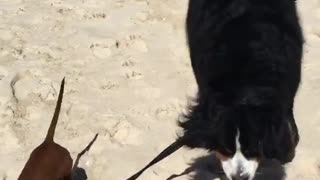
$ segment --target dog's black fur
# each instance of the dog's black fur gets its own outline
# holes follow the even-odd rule
[[[301,69],[301,62],[303,50],[303,37],[294,0],[190,0],[187,18],[187,34],[193,70],[198,86],[198,94],[195,105],[191,107],[190,111],[186,116],[186,121],[178,123],[185,130],[183,135],[198,134],[188,141],[186,145],[191,148],[203,148],[219,152],[226,156],[232,156],[236,149],[235,140],[236,135],[239,130],[242,151],[247,158],[259,158],[276,159],[283,163],[291,162],[295,155],[295,149],[299,140],[299,135],[293,113],[294,99],[300,83]]]

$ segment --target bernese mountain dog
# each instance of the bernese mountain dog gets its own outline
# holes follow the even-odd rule
[[[198,93],[195,102],[186,116],[186,119],[178,124],[184,129],[184,136],[193,136],[184,143],[189,148],[203,148],[214,152],[220,160],[223,169],[227,177],[232,180],[249,180],[253,179],[260,161],[264,159],[275,159],[284,164],[292,161],[295,155],[295,149],[299,140],[299,135],[293,112],[294,101],[300,82],[304,39],[299,21],[295,0],[190,0],[187,14],[186,27],[191,61],[193,70],[198,87]]]

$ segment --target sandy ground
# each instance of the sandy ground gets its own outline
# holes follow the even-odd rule
[[[124,179],[143,166],[175,138],[177,131],[176,120],[184,109],[188,98],[195,94],[196,88],[187,52],[184,28],[184,22],[187,0],[30,0],[0,0],[0,176],[0,180],[16,180],[32,149],[42,142],[51,119],[54,108],[60,81],[66,75],[66,91],[59,123],[56,132],[56,141],[66,147],[74,157],[82,150],[93,137],[99,131],[100,136],[88,154],[81,159],[80,166],[85,170],[89,180],[120,180]],[[320,180],[320,62],[320,0],[299,0],[299,8],[307,42],[306,41],[303,71],[303,81],[296,102],[295,112],[301,135],[301,139],[294,162],[287,166],[288,180]],[[140,180],[162,180],[187,168],[190,162],[204,152],[184,149],[150,169],[142,176]],[[188,179],[188,175],[176,179]]]

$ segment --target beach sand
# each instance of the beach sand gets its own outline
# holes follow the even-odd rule
[[[43,141],[53,114],[61,79],[66,76],[65,96],[55,138],[57,142],[69,150],[73,158],[86,146],[97,132],[99,137],[91,149],[80,161],[79,166],[85,170],[89,180],[123,180],[142,167],[165,147],[174,141],[179,130],[176,124],[180,114],[184,111],[189,98],[193,98],[197,90],[191,67],[186,43],[184,23],[188,0],[21,0],[0,0],[0,175],[0,180],[16,180],[32,150]],[[303,64],[303,77],[296,101],[295,110],[296,120],[300,130],[301,138],[294,161],[286,166],[289,180],[320,180],[320,174],[320,11],[320,0],[297,0],[306,40]],[[163,180],[188,168],[195,158],[203,156],[205,151],[182,149],[150,169],[141,176],[140,180]],[[189,179],[187,174],[176,179]],[[203,169],[204,177],[199,179],[204,180],[207,172]]]

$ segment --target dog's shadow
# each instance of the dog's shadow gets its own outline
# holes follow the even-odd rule
[[[214,155],[211,154],[206,156],[195,159],[185,171],[179,174],[175,174],[166,179],[168,180],[172,180],[176,178],[184,175],[188,175],[190,180],[211,180],[216,178],[220,178],[222,180],[227,180],[227,179],[223,172],[220,162],[216,159]],[[262,162],[261,162],[256,174],[256,176],[253,180],[283,180],[286,176],[284,168],[283,168],[279,162],[271,160],[266,160]],[[191,173],[194,175],[189,175]]]

